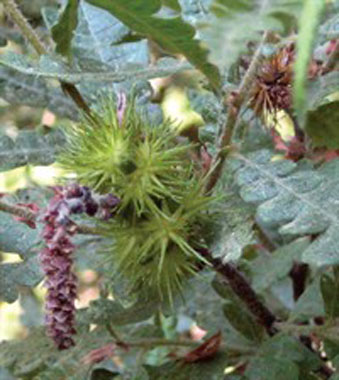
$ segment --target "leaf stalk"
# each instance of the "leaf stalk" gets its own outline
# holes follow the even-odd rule
[[[42,55],[48,54],[48,51],[34,30],[28,22],[18,7],[14,0],[3,0],[4,6],[4,10],[20,29],[24,36],[33,47],[39,56]],[[78,90],[73,84],[67,83],[62,81],[60,82],[62,90],[71,97],[77,106],[84,111],[85,111],[89,116],[91,112],[89,107]]]

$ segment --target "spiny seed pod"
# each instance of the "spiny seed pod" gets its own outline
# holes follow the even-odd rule
[[[129,101],[122,116],[120,108],[106,100],[91,119],[85,117],[81,123],[66,131],[68,144],[58,160],[67,171],[75,173],[79,182],[94,189],[100,193],[116,193],[120,200],[114,221],[105,224],[113,242],[106,261],[117,269],[117,273],[126,277],[130,282],[132,291],[145,291],[153,296],[157,295],[162,299],[171,299],[173,294],[181,288],[184,280],[190,275],[194,273],[199,261],[203,260],[196,250],[204,245],[204,228],[209,221],[206,215],[212,199],[203,193],[204,179],[198,176],[192,160],[193,144],[178,142],[176,130],[167,122],[160,125],[153,125],[138,113],[134,101]]]
[[[204,228],[209,222],[206,212],[212,200],[202,194],[200,183],[187,183],[187,190],[179,203],[161,201],[161,212],[132,222],[117,219],[111,222],[110,229],[114,242],[113,248],[114,254],[114,261],[113,266],[117,269],[113,277],[121,275],[129,279],[131,284],[131,291],[136,291],[145,288],[151,298],[169,299],[172,303],[174,294],[181,290],[183,282],[189,277],[197,272],[199,265],[203,260],[197,249],[203,246],[203,237],[206,232]]]
[[[154,126],[137,113],[133,102],[128,104],[123,117],[118,113],[113,104],[108,101],[104,101],[103,106],[90,118],[84,118],[80,124],[74,126],[66,131],[67,147],[59,158],[59,162],[63,168],[76,174],[79,182],[100,193],[114,192],[121,200],[120,209],[132,210],[139,216],[147,210],[157,208],[156,199],[171,198],[176,199],[187,178],[187,171],[191,172],[191,164],[187,159],[190,146],[176,143],[176,134],[168,123],[158,126]]]
[[[257,76],[252,90],[251,99],[251,106],[257,114],[262,114],[266,112],[275,113],[280,110],[285,110],[290,108],[292,103],[292,76],[293,72],[294,50],[293,44],[283,48],[277,53],[263,63]]]

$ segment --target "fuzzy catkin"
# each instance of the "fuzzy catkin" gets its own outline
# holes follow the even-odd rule
[[[75,302],[77,291],[77,279],[72,269],[73,265],[73,260],[72,255],[75,249],[71,239],[77,230],[76,224],[70,219],[71,214],[87,213],[90,217],[98,214],[104,219],[112,217],[115,209],[119,202],[118,198],[111,194],[101,196],[96,200],[92,195],[90,189],[76,185],[71,185],[65,188],[59,187],[54,188],[55,195],[51,200],[43,217],[44,227],[42,235],[47,246],[40,251],[40,259],[41,265],[46,277],[45,285],[47,289],[47,294],[45,306],[46,312],[46,316],[45,320],[47,329],[47,335],[51,337],[59,350],[67,349],[75,345],[72,335],[76,334],[75,326]]]

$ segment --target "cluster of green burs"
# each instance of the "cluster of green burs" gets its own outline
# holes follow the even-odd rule
[[[106,99],[90,117],[83,117],[81,122],[66,129],[67,146],[57,160],[66,171],[76,174],[79,184],[84,185],[101,194],[112,193],[121,199],[115,217],[105,224],[105,229],[112,237],[113,247],[110,251],[108,260],[116,270],[116,275],[122,275],[127,279],[132,291],[143,291],[151,296],[172,301],[174,294],[181,290],[184,281],[196,273],[203,259],[198,251],[205,245],[204,237],[207,226],[210,222],[209,211],[212,199],[204,194],[204,184],[205,180],[192,160],[195,148],[190,142],[178,138],[177,130],[169,121],[155,126],[145,115],[138,112],[134,101],[129,101],[121,121],[114,102]]]

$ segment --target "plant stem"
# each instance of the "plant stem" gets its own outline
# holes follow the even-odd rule
[[[273,325],[276,320],[275,315],[264,305],[241,272],[232,264],[228,263],[223,263],[220,258],[213,258],[210,252],[208,258],[214,268],[227,282],[237,296],[243,301],[247,308],[255,317],[259,324],[264,327],[269,335],[274,335],[277,331]]]
[[[121,342],[119,341],[123,341],[120,335],[113,327],[110,323],[107,323],[106,326],[106,328],[109,333],[113,338],[115,340]]]
[[[28,22],[18,7],[14,0],[3,0],[4,6],[4,10],[8,15],[17,25],[20,29],[25,38],[26,38],[36,51],[40,55],[48,54],[48,51],[34,30]],[[83,110],[90,116],[90,109],[83,98],[80,93],[74,85],[69,83],[64,82],[60,82],[63,91],[70,96],[79,108]]]
[[[35,213],[26,208],[18,206],[14,206],[0,201],[0,211],[6,212],[16,216],[24,218],[30,221],[35,221],[36,217]]]
[[[8,213],[18,217],[20,217],[32,222],[36,221],[37,217],[37,214],[36,214],[27,208],[20,206],[11,205],[2,201],[0,201],[0,211]],[[78,230],[77,231],[82,234],[88,234],[99,235],[101,234],[100,230],[94,227],[83,225],[77,225]]]
[[[227,117],[226,121],[222,128],[220,137],[217,143],[217,153],[213,160],[212,167],[214,167],[206,187],[206,191],[209,192],[213,189],[221,175],[223,166],[230,149],[229,149],[237,122],[241,107],[246,99],[253,83],[256,74],[262,62],[262,48],[264,44],[270,41],[271,37],[271,33],[267,31],[264,34],[261,42],[253,57],[249,67],[237,91],[233,92],[228,99],[226,99],[225,104],[228,108]]]
[[[23,34],[26,38],[32,45],[39,55],[47,54],[47,50],[43,44],[40,40],[38,36],[18,8],[14,0],[3,0],[4,8],[6,12],[18,26],[21,30]]]

